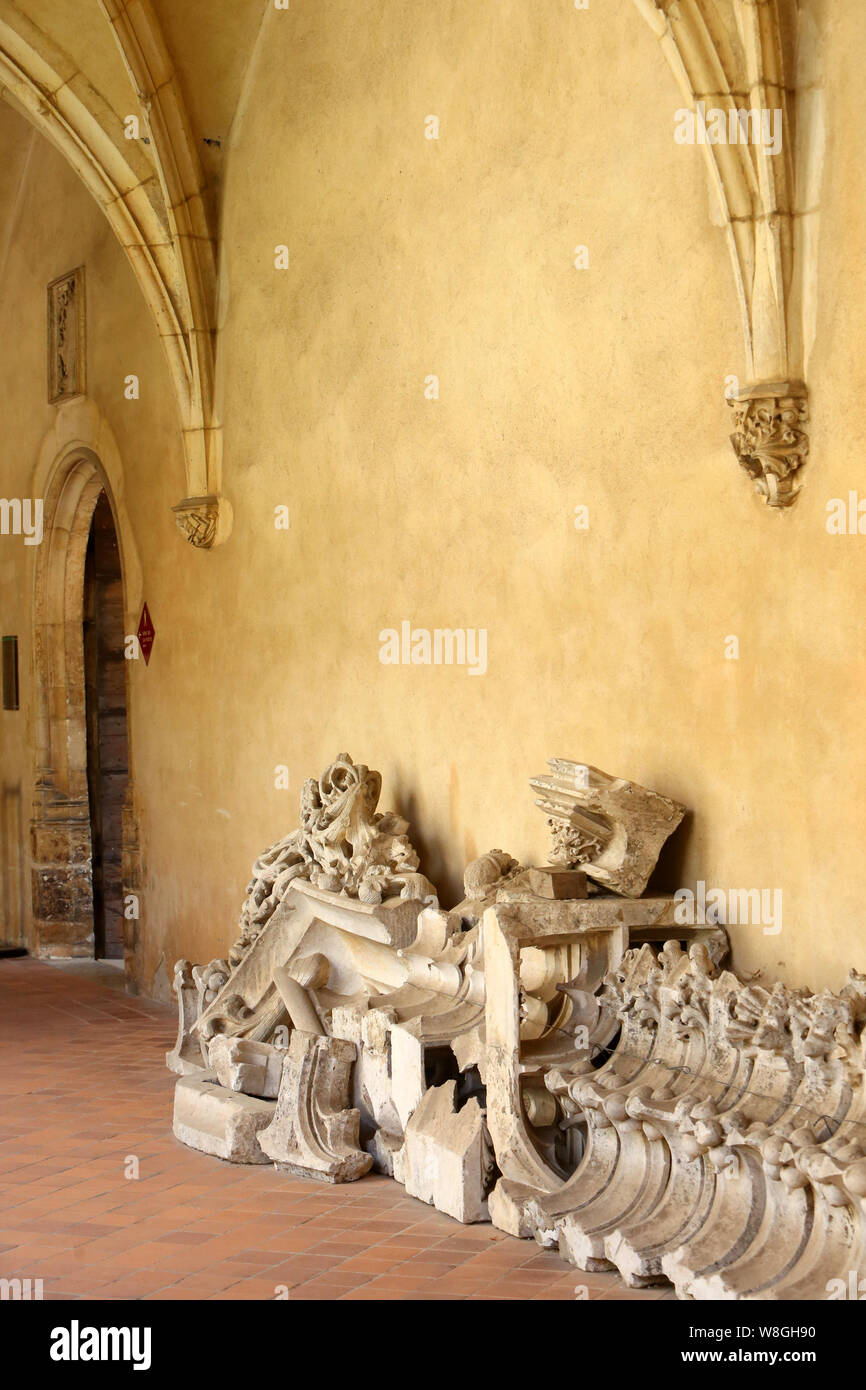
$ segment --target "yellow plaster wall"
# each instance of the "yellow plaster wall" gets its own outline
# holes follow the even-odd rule
[[[299,0],[266,16],[224,157],[218,385],[234,531],[226,546],[197,555],[177,538],[168,508],[181,495],[182,461],[158,345],[123,260],[81,210],[82,226],[18,249],[28,274],[3,300],[29,345],[21,362],[0,359],[17,396],[6,452],[26,460],[46,427],[42,351],[44,283],[69,265],[92,258],[120,299],[90,323],[95,395],[113,421],[137,499],[134,525],[157,639],[149,669],[133,671],[133,748],[145,867],[142,985],[163,992],[174,957],[206,960],[227,950],[253,857],[296,823],[299,787],[343,749],[384,772],[383,802],[409,816],[425,870],[454,902],[465,860],[495,845],[537,863],[547,857],[547,833],[526,781],[552,753],[592,763],[674,795],[694,810],[662,864],[657,883],[783,890],[783,932],[733,928],[736,967],[816,987],[840,987],[849,966],[866,969],[862,921],[866,787],[861,749],[863,538],[827,535],[826,501],[861,485],[864,396],[859,351],[863,318],[864,97],[857,59],[866,37],[863,7],[846,2],[827,25],[828,129],[818,264],[819,312],[810,366],[812,456],[802,497],[788,514],[771,513],[753,494],[729,446],[723,380],[744,370],[740,322],[723,232],[711,226],[701,152],[674,144],[674,113],[682,98],[633,6],[530,5],[521,0],[359,6],[356,0]],[[407,619],[418,627],[486,627],[489,670],[382,666],[378,633]],[[135,343],[150,391],[134,421],[108,389]],[[289,505],[289,532],[274,529],[274,507]],[[589,247],[590,269],[573,268],[575,245]],[[427,115],[440,117],[439,141],[423,138]],[[275,246],[290,247],[289,270],[274,269]],[[19,768],[3,722],[3,765]],[[576,506],[589,507],[589,531],[574,530]],[[440,400],[424,399],[428,375],[440,377]],[[274,788],[276,766],[289,767],[290,790]],[[739,637],[739,661],[724,659],[728,636]]]

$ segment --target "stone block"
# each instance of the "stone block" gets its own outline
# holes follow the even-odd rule
[[[528,882],[530,890],[537,895],[549,899],[562,900],[585,899],[587,895],[586,873],[578,869],[569,869],[551,866],[529,868],[528,873]]]
[[[259,1146],[258,1135],[273,1121],[275,1102],[224,1089],[219,1084],[215,1072],[180,1077],[175,1087],[173,1130],[176,1138],[191,1147],[234,1163],[266,1164],[271,1161]]]
[[[218,1035],[211,1040],[208,1049],[208,1061],[220,1084],[229,1090],[251,1096],[273,1100],[277,1099],[286,1051],[266,1043]]]
[[[490,1171],[490,1159],[485,1132],[483,1112],[476,1099],[472,1098],[457,1112],[455,1108],[455,1081],[428,1090],[407,1124],[403,1150],[402,1171],[407,1193],[464,1223],[488,1221],[486,1186]]]

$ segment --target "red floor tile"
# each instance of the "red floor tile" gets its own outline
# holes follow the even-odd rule
[[[164,1055],[177,1034],[174,1009],[125,996],[103,968],[54,966],[22,958],[0,960],[0,1277],[42,1278],[44,1299],[221,1300],[352,1300],[574,1299],[576,1286],[586,1285],[591,1299],[663,1298],[666,1290],[628,1291],[614,1275],[584,1275],[532,1242],[515,1240],[487,1226],[463,1227],[410,1197],[397,1184],[377,1174],[345,1187],[326,1188],[267,1168],[239,1168],[190,1150],[177,1142],[171,1131],[173,1077],[164,1067]],[[129,1157],[138,1159],[138,1178],[126,1175]]]

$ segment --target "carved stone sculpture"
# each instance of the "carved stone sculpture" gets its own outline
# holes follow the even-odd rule
[[[381,775],[362,765],[355,766],[348,754],[340,754],[318,781],[309,778],[304,784],[300,804],[301,827],[275,844],[256,861],[241,914],[239,938],[230,952],[230,964],[236,965],[264,927],[294,879],[304,879],[325,890],[357,898],[362,903],[375,904],[390,896],[436,901],[435,888],[418,872],[418,857],[408,840],[408,824],[392,813],[376,813],[381,788]]]
[[[662,846],[682,820],[686,808],[668,798],[621,778],[614,778],[596,768],[562,759],[549,759],[550,774],[531,779],[531,786],[540,794],[536,803],[546,814],[553,833],[555,862],[566,868],[582,868],[590,878],[613,891],[637,898],[644,892]]]
[[[526,867],[497,849],[466,867],[464,901],[445,912],[419,868],[403,821],[376,813],[381,779],[344,755],[303,792],[300,828],[258,860],[231,957],[198,968],[178,962],[179,1037],[167,1061],[178,1073],[173,1130],[181,1141],[233,1162],[263,1163],[328,1182],[354,1181],[374,1168],[403,1183],[409,1193],[466,1223],[489,1220],[512,1236],[533,1237],[585,1270],[616,1268],[630,1286],[671,1281],[681,1298],[821,1298],[852,1270],[866,1271],[866,977],[854,973],[839,995],[741,981],[723,966],[728,941],[721,927],[681,925],[674,897],[637,896],[685,808],[639,786],[562,759],[551,762],[552,776],[533,781],[554,824],[598,839],[579,870]],[[586,897],[585,871],[598,890]]]
[[[777,388],[759,387],[752,393],[729,400],[735,426],[731,441],[739,462],[754,481],[756,490],[771,507],[788,507],[794,502],[799,490],[798,474],[809,455],[809,439],[806,429],[808,418],[808,404],[805,387],[800,384],[792,386],[786,384]]]
[[[86,389],[85,280],[84,266],[59,277],[48,286],[48,401],[56,405],[84,394]]]

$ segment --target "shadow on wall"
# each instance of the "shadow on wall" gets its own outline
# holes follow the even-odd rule
[[[694,814],[688,810],[676,830],[664,844],[646,889],[646,896],[661,895],[670,896],[679,888],[685,886],[685,864],[690,846],[694,823]]]
[[[420,856],[421,870],[438,889],[441,906],[449,908],[454,906],[464,898],[463,875],[466,865],[492,845],[479,850],[471,835],[467,835],[465,863],[457,864],[447,854],[442,838],[425,830],[415,791],[405,789],[402,777],[396,775],[392,783],[393,810],[409,822],[410,837]],[[688,810],[681,823],[663,846],[643,896],[669,896],[686,883],[685,868],[693,836],[694,814]],[[388,806],[381,805],[379,809],[392,809],[390,802]],[[455,808],[452,803],[452,821]]]
[[[403,790],[402,778],[395,777],[393,784],[393,810],[409,823],[409,836],[419,855],[421,872],[427,876],[437,889],[441,906],[450,908],[464,899],[462,879],[465,865],[456,865],[447,857],[442,839],[438,835],[425,833],[415,791]],[[389,804],[379,808],[387,810],[392,808]]]

